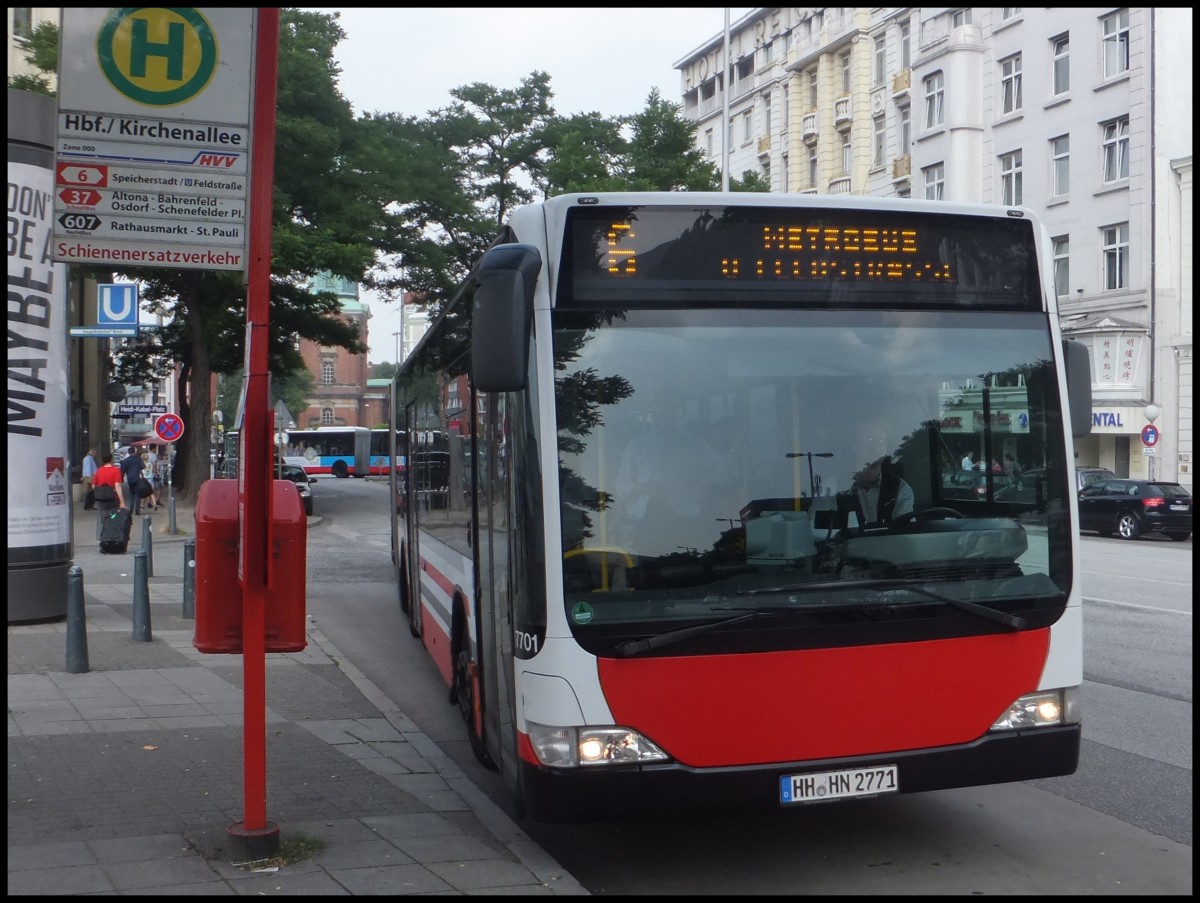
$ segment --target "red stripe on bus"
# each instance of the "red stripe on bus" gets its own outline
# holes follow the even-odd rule
[[[1037,688],[1049,646],[1050,629],[1011,634],[886,645],[749,654],[597,660],[601,686],[616,724],[636,729],[684,764],[696,767],[713,767],[862,755],[967,743],[983,735],[1011,702]]]

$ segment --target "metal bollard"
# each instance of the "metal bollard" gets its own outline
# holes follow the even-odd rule
[[[66,673],[86,673],[90,670],[89,663],[87,641],[85,606],[82,569],[76,565],[70,568],[68,572],[67,622],[66,643]]]
[[[134,593],[132,613],[133,628],[132,639],[139,642],[151,642],[151,629],[148,576],[147,575],[147,552],[143,549],[137,551],[134,556],[135,561],[134,572]]]
[[[154,577],[153,553],[152,544],[152,518],[149,516],[144,516],[142,522],[142,544],[141,548],[146,552],[147,564],[147,577]]]
[[[184,572],[182,617],[186,619],[194,619],[195,615],[194,608],[195,601],[194,597],[195,587],[195,542],[193,538],[184,542]]]

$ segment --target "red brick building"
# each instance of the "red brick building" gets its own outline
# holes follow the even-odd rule
[[[322,346],[307,340],[301,340],[300,352],[306,366],[314,377],[314,386],[306,408],[294,413],[297,428],[312,428],[322,426],[372,426],[379,422],[386,409],[376,391],[367,392],[370,370],[367,354],[353,354],[338,346]],[[359,300],[358,286],[343,279],[325,276],[314,279],[312,291],[333,291],[341,301],[343,318],[358,328],[364,345],[368,341],[370,312],[368,306]]]

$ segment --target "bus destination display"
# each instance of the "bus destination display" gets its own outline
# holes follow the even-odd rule
[[[617,286],[654,291],[690,292],[738,287],[757,292],[812,289],[841,285],[906,287],[956,298],[959,290],[987,294],[989,302],[1024,308],[1036,301],[1030,263],[1035,260],[1033,234],[1029,222],[1018,218],[979,219],[949,215],[933,220],[898,211],[839,209],[706,208],[694,207],[652,208],[582,207],[571,211],[566,238],[564,275],[567,297],[577,301],[615,299]]]

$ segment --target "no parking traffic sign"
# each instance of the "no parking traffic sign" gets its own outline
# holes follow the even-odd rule
[[[1148,424],[1141,430],[1141,440],[1145,448],[1152,448],[1157,444],[1160,434],[1158,428],[1152,424]]]
[[[159,415],[154,424],[154,430],[159,439],[166,442],[173,442],[181,438],[185,430],[184,422],[178,415],[171,413]]]

